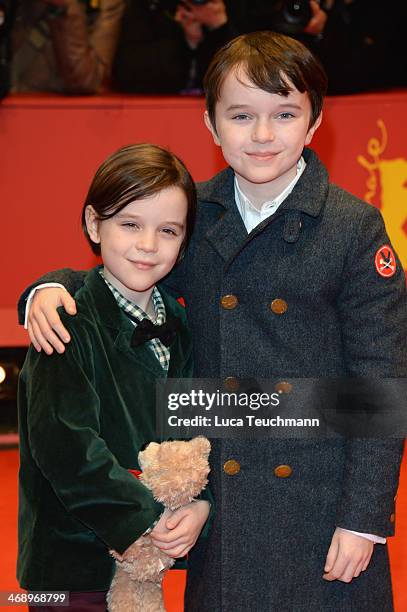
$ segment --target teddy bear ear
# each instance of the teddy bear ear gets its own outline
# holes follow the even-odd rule
[[[159,450],[160,446],[160,444],[156,442],[152,442],[148,444],[144,450],[144,452],[150,453],[154,453],[154,454]]]
[[[211,447],[210,443],[208,439],[202,436],[198,436],[198,437],[192,439],[190,442],[196,450],[198,452],[209,455],[209,454]]]
[[[140,467],[143,469],[157,456],[160,446],[157,442],[150,442],[144,450],[140,451],[138,456]]]

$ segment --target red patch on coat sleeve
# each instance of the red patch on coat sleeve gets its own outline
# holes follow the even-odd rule
[[[385,278],[390,278],[395,274],[397,266],[395,256],[393,251],[391,247],[386,244],[379,248],[376,253],[375,258],[375,266],[377,271],[379,275]]]

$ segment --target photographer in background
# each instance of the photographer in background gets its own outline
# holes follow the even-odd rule
[[[215,52],[224,44],[240,34],[256,30],[272,29],[297,37],[310,46],[317,42],[324,29],[328,15],[315,0],[290,1],[268,0],[128,0],[113,68],[113,83],[115,88],[121,91],[133,93],[177,93],[181,91],[197,92],[201,90],[203,76]]]
[[[187,24],[183,19],[181,8],[186,10],[193,2],[183,3],[173,0],[127,0],[127,6],[122,23],[118,46],[113,68],[113,86],[120,91],[135,93],[157,93],[162,94],[177,93],[186,89],[193,89],[201,84],[202,74],[214,52],[225,43],[239,33],[228,20],[224,0],[210,0],[204,4],[205,13],[201,18],[201,23],[196,23],[197,19],[190,19]]]
[[[111,67],[124,8],[124,0],[23,0],[18,3],[15,26],[13,33],[12,84],[12,92],[53,92],[71,94],[92,94],[102,91],[109,84]]]
[[[329,19],[322,39],[316,50],[328,75],[329,81],[328,94],[333,95],[347,94],[398,87],[407,85],[407,58],[405,36],[407,17],[407,0],[393,0],[387,4],[368,0],[330,0],[330,8]]]
[[[8,94],[10,86],[10,59],[11,55],[10,34],[14,18],[14,3],[10,0],[0,0],[0,100]]]

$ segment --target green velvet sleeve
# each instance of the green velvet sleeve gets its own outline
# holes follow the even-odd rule
[[[101,434],[103,411],[93,380],[92,361],[84,358],[91,346],[87,347],[86,329],[80,326],[77,321],[69,327],[72,339],[64,354],[48,356],[36,353],[31,347],[22,375],[27,405],[27,429],[30,451],[36,463],[67,511],[89,528],[112,549],[122,552],[144,532],[162,514],[163,506],[155,501],[150,491],[123,467],[118,463]],[[125,424],[118,424],[117,436]]]

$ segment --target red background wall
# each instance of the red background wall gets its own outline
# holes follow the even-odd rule
[[[26,344],[26,336],[16,325],[15,304],[20,292],[29,282],[48,270],[61,267],[86,268],[94,264],[94,260],[82,235],[79,221],[82,202],[93,173],[104,158],[120,146],[134,142],[149,141],[169,147],[185,161],[197,181],[207,179],[223,167],[222,157],[203,124],[204,103],[201,98],[155,98],[117,96],[80,98],[37,96],[10,96],[0,106],[0,200],[1,210],[0,249],[1,274],[0,291],[0,346]],[[361,155],[371,161],[367,148],[375,137],[379,146],[384,138],[377,122],[382,119],[387,131],[387,143],[382,156],[389,160],[407,157],[406,140],[407,92],[391,93],[332,98],[326,101],[323,125],[318,132],[313,145],[328,168],[333,181],[363,198],[367,192],[366,183],[370,173],[356,160]],[[407,189],[396,206],[403,207],[407,221]],[[380,207],[380,180],[372,201]]]
[[[51,269],[65,266],[84,268],[93,265],[94,261],[82,236],[79,219],[82,202],[95,169],[108,154],[122,145],[139,141],[149,141],[168,146],[188,164],[196,180],[205,180],[224,166],[219,151],[212,143],[202,121],[204,107],[202,99],[182,98],[148,98],[111,96],[98,98],[26,97],[8,97],[0,106],[0,347],[22,345],[27,342],[26,334],[16,324],[15,304],[22,289],[37,276]],[[384,149],[378,156],[390,162],[400,162],[399,188],[395,188],[394,212],[403,228],[407,215],[407,176],[403,179],[404,168],[407,163],[407,92],[327,99],[324,121],[314,141],[314,147],[328,167],[333,181],[364,199],[368,190],[366,183],[370,173],[357,161],[360,155],[374,165],[373,149]],[[406,554],[405,537],[391,539],[392,572],[395,586],[396,611],[406,610]],[[13,564],[15,553],[13,548],[13,561],[4,554],[2,589],[15,588]],[[15,494],[11,502],[7,497],[8,516],[1,523],[15,540]],[[377,179],[372,203],[382,206],[382,185],[376,172],[369,176]],[[406,514],[399,499],[398,533],[403,536],[406,531]],[[407,262],[407,230],[401,246]],[[378,123],[382,120],[387,132],[387,144]],[[17,464],[13,458],[13,484]]]

